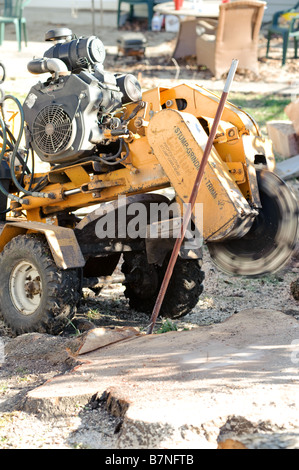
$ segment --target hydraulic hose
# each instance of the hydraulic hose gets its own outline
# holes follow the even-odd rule
[[[12,152],[16,141],[13,135],[7,126],[5,126],[7,134],[11,140],[12,141],[7,140],[7,146],[11,152]],[[25,172],[28,174],[32,173],[31,172],[27,165],[27,160],[25,161],[21,155],[19,154],[21,153],[17,153],[17,157],[21,163],[23,167],[23,172]],[[2,137],[2,134],[0,130],[0,137]]]
[[[0,84],[1,84],[5,81],[6,75],[6,70],[4,65],[1,61],[0,63],[0,71],[2,71],[2,75],[0,72]]]
[[[34,197],[53,198],[53,195],[48,193],[43,193],[27,190],[23,187],[21,185],[17,179],[14,170],[15,165],[15,161],[17,154],[20,142],[23,134],[24,128],[24,113],[23,108],[21,104],[17,98],[11,95],[7,95],[4,97],[4,101],[10,99],[14,101],[18,107],[19,111],[20,111],[21,121],[19,133],[17,138],[12,152],[11,161],[11,174],[12,180],[15,185],[20,192],[22,192],[26,195]],[[3,131],[5,130],[5,134],[6,136],[6,131],[3,126]],[[6,148],[6,144],[5,147],[2,148]]]
[[[98,157],[101,162],[107,165],[114,166],[112,165],[116,165],[124,161],[128,157],[129,153],[129,148],[127,142],[126,142],[122,139],[120,139],[120,147],[116,154],[104,157]],[[124,145],[126,149],[126,153],[124,157],[119,160],[117,160],[114,159],[117,158],[121,153],[122,149],[123,145]],[[110,160],[116,160],[112,161]]]
[[[2,149],[0,155],[0,166],[1,164],[6,151],[7,142],[7,138],[6,127],[4,122],[1,116],[0,117],[0,125],[2,129],[3,135]],[[0,191],[8,198],[21,204],[25,204],[28,202],[22,198],[10,193],[5,189],[0,180]]]

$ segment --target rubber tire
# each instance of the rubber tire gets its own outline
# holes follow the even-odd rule
[[[201,270],[202,260],[189,260],[178,258],[163,301],[160,311],[160,316],[173,319],[179,318],[189,313],[196,305],[200,296],[203,291],[204,272]],[[153,275],[153,288],[149,293],[148,289],[142,289],[142,285],[134,287],[134,284],[126,284],[126,288],[124,294],[129,300],[130,307],[137,311],[149,314],[151,314],[155,304],[164,276],[168,263],[168,257],[164,262],[162,267],[155,265],[147,265],[146,254],[140,255],[131,255],[125,254],[122,269],[124,274],[129,273],[136,263],[140,266],[146,266],[156,272],[156,281]]]
[[[5,324],[17,335],[32,332],[37,332],[53,334],[57,334],[61,332],[66,324],[72,319],[76,312],[76,307],[80,299],[79,278],[76,269],[64,270],[60,270],[56,265],[53,259],[46,240],[42,237],[34,235],[19,235],[12,239],[4,248],[0,256],[0,314],[3,319]],[[43,291],[39,307],[31,315],[23,315],[15,306],[10,295],[9,283],[10,277],[15,266],[22,260],[32,262],[38,270],[43,286]]]

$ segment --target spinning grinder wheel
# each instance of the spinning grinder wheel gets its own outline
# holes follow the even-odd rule
[[[251,228],[244,237],[223,242],[207,244],[212,259],[218,268],[229,274],[249,276],[257,276],[275,272],[282,268],[291,257],[298,238],[298,207],[296,197],[287,185],[276,175],[268,171],[264,170],[257,173],[260,196],[262,207]]]

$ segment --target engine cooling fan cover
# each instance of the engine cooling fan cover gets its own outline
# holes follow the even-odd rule
[[[67,150],[72,144],[74,140],[76,124],[62,107],[55,104],[44,107],[37,115],[32,126],[32,133],[33,141],[38,150],[45,155],[52,156],[57,155]]]

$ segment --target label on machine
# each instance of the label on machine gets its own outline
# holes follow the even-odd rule
[[[155,155],[169,179],[181,203],[188,203],[208,138],[207,134],[199,122],[193,115],[172,109],[165,109],[155,114],[149,122],[147,137]],[[248,225],[252,224],[253,217],[251,209],[238,187],[231,177],[226,165],[213,146],[197,196],[196,203],[203,204],[203,238],[208,241],[216,241],[242,235],[244,230],[248,231]]]

